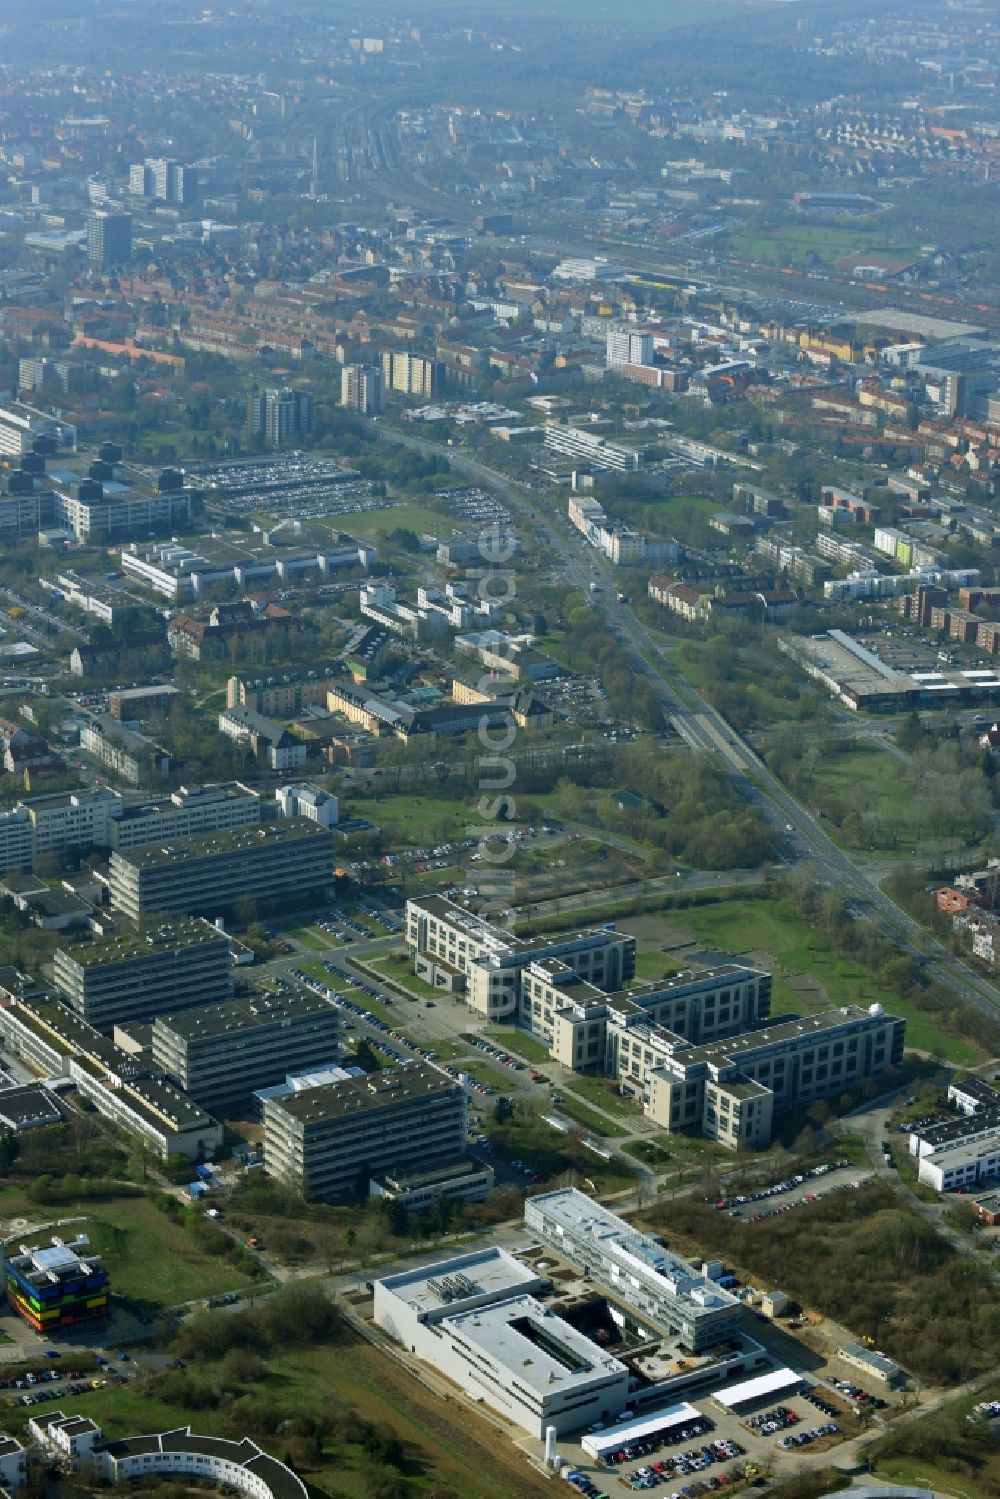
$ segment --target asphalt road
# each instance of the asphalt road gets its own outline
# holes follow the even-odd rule
[[[547,541],[550,556],[569,589],[584,592],[620,644],[635,673],[645,679],[659,698],[667,720],[687,745],[716,759],[738,780],[747,798],[779,834],[785,847],[796,860],[812,860],[819,879],[837,888],[877,921],[900,949],[923,963],[929,975],[963,1000],[996,1020],[1000,1015],[1000,994],[995,985],[949,954],[828,836],[822,824],[777,780],[745,739],[713,708],[663,655],[630,607],[616,598],[622,576],[572,529],[538,504],[529,489],[477,460],[449,449],[446,455],[456,472],[499,493],[510,511]],[[441,453],[441,444],[377,427],[379,436],[428,453]],[[598,582],[597,592],[590,593],[590,582]]]

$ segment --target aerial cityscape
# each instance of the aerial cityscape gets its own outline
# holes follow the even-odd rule
[[[541,1499],[545,1494],[1000,1499],[1000,10],[994,0],[525,0],[391,2],[3,0],[0,35],[0,1496],[76,1499],[117,1489],[178,1499],[212,1490],[267,1499]]]

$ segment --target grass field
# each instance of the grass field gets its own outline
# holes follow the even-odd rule
[[[441,992],[413,974],[407,963],[401,964],[392,956],[368,959],[369,966],[387,979],[421,999],[437,997]]]
[[[730,238],[731,250],[737,255],[775,265],[803,265],[814,256],[825,265],[852,255],[881,255],[907,260],[916,253],[913,246],[887,246],[880,243],[877,235],[873,236],[871,228],[862,224],[855,226],[826,224],[789,223],[773,228],[744,227]]]
[[[736,897],[718,904],[692,908],[679,914],[670,922],[693,933],[706,947],[757,958],[775,968],[775,1010],[791,1008],[809,1014],[833,1006],[855,1004],[866,1008],[876,1001],[907,1020],[906,1042],[909,1047],[927,1051],[940,1047],[945,1058],[962,1065],[976,1061],[979,1055],[974,1045],[955,1035],[880,984],[869,970],[835,953],[819,931],[813,929],[786,901],[750,901]]]
[[[318,952],[327,952],[336,946],[341,946],[330,941],[324,933],[314,926],[288,928],[285,933],[289,939],[300,944],[310,950]]]
[[[403,1446],[407,1494],[426,1499],[436,1493],[462,1494],[467,1499],[508,1499],[513,1492],[525,1499],[541,1499],[552,1486],[533,1474],[511,1441],[498,1441],[491,1425],[454,1401],[444,1403],[377,1350],[346,1332],[328,1345],[302,1348],[268,1357],[266,1378],[251,1388],[249,1401],[267,1404],[270,1395],[306,1416],[328,1416],[331,1401],[347,1403],[380,1432],[396,1437]],[[190,1421],[197,1433],[233,1435],[229,1410],[184,1411],[136,1388],[134,1384],[91,1392],[81,1403],[81,1412],[99,1422],[110,1436],[171,1429]],[[338,1432],[332,1447],[303,1471],[312,1491],[335,1499],[366,1499],[371,1491],[371,1466],[360,1447]],[[250,1418],[249,1432],[282,1458],[288,1445],[285,1436],[269,1441]],[[4,1423],[22,1431],[30,1413],[16,1408]],[[199,1374],[212,1374],[213,1366],[199,1368]]]
[[[621,1138],[627,1133],[625,1129],[613,1123],[604,1115],[589,1107],[577,1096],[567,1091],[561,1094],[561,1103],[552,1106],[555,1113],[569,1118],[586,1130],[603,1137],[614,1138]]]
[[[641,1140],[628,1142],[622,1146],[623,1152],[633,1157],[655,1171],[661,1172],[669,1169],[676,1164],[673,1138],[665,1136],[654,1140]]]
[[[548,1049],[542,1042],[520,1030],[507,1027],[486,1028],[485,1036],[507,1051],[533,1064],[544,1064],[550,1060]]]
[[[151,1305],[153,1309],[172,1306],[229,1290],[246,1288],[251,1281],[228,1263],[201,1250],[184,1227],[158,1210],[147,1198],[129,1198],[98,1204],[88,1211],[88,1228],[94,1248],[104,1256],[113,1292]]]
[[[918,793],[906,766],[885,750],[864,744],[820,759],[808,787],[807,797],[827,816],[830,832],[844,845],[888,850],[901,855],[916,854],[926,835],[926,801]],[[977,835],[984,830],[957,816],[947,835],[956,841]]]
[[[657,979],[671,975],[678,971],[678,966],[666,953],[652,950],[637,954],[635,966],[635,977],[640,980]]]
[[[457,528],[457,523],[445,516],[440,511],[415,503],[406,502],[383,509],[338,513],[324,518],[326,524],[338,531],[347,527],[351,532],[377,540],[397,529],[411,530],[418,534],[422,533],[443,534]]]
[[[626,1118],[634,1123],[641,1117],[636,1106],[628,1104],[618,1093],[614,1083],[600,1077],[584,1075],[575,1075],[560,1084],[560,1089],[576,1094],[582,1099],[612,1115]]]

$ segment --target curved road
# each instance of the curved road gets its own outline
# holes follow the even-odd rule
[[[479,461],[434,442],[377,426],[378,437],[429,453],[446,455],[454,471],[501,494],[509,509],[546,541],[550,557],[570,589],[583,591],[621,645],[633,670],[645,679],[658,696],[670,725],[691,748],[715,757],[739,781],[746,796],[798,857],[814,859],[824,879],[878,919],[901,950],[919,960],[936,981],[995,1021],[1000,1017],[1000,990],[946,950],[894,901],[828,835],[819,820],[797,801],[748,744],[662,654],[629,605],[618,601],[617,588],[622,576],[574,531],[541,505],[523,485]],[[597,593],[589,593],[592,580],[599,584]]]

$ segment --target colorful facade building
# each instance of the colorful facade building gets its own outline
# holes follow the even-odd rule
[[[87,1235],[81,1235],[68,1244],[55,1236],[48,1247],[20,1248],[20,1252],[8,1256],[5,1251],[5,1282],[10,1306],[37,1332],[49,1336],[109,1315],[109,1278],[100,1256],[90,1253]]]

